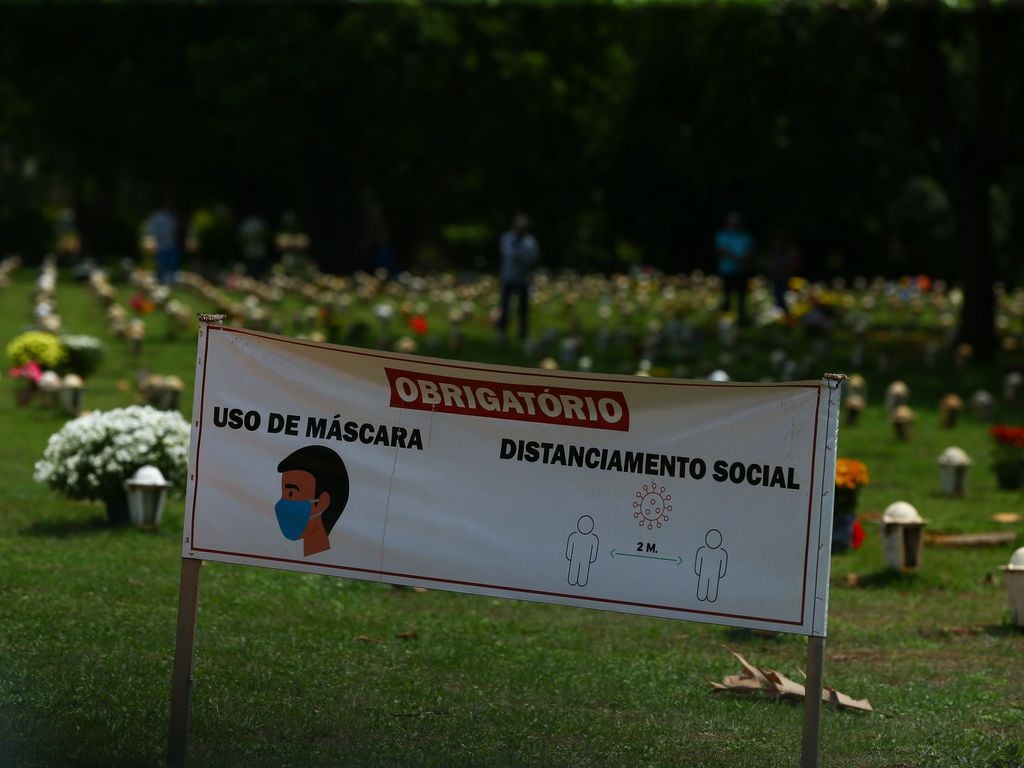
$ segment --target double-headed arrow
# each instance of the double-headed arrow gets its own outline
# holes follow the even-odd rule
[[[681,556],[671,557],[667,557],[644,554],[620,552],[613,548],[609,554],[613,558],[621,556],[675,562],[677,566],[681,565],[683,560]]]

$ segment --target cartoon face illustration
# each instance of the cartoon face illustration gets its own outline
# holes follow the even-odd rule
[[[304,557],[330,549],[328,536],[344,510],[349,494],[349,480],[347,470],[341,458],[330,448],[313,445],[299,449],[281,461],[277,468],[281,475],[281,498],[275,505],[275,513],[282,535],[289,540],[303,540]]]

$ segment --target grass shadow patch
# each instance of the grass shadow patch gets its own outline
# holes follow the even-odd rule
[[[50,538],[63,539],[78,536],[87,536],[110,531],[122,526],[113,526],[103,514],[86,518],[66,518],[35,521],[18,532],[22,535],[39,538]]]
[[[1005,638],[1012,638],[1024,635],[1024,627],[1020,627],[1007,622],[1008,623],[982,625],[977,628],[979,634],[983,634],[990,637]]]
[[[851,589],[894,589],[898,590],[913,589],[925,584],[916,573],[904,573],[890,568],[887,568],[868,573],[852,573],[842,577],[833,578],[832,586]]]
[[[741,643],[755,641],[760,641],[774,644],[781,643],[790,639],[790,635],[783,633],[766,630],[758,630],[739,627],[728,627],[724,633],[727,643],[735,645]]]

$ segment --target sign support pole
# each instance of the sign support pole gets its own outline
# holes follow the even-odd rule
[[[168,764],[174,768],[179,768],[184,765],[187,746],[193,669],[196,617],[202,560],[182,557],[181,573],[174,663],[173,667],[168,755]]]
[[[168,744],[168,764],[174,768],[181,768],[185,763],[187,748],[194,660],[195,632],[202,559],[182,557],[179,591],[178,613],[172,678],[171,705]],[[226,315],[201,313],[197,316],[200,323],[199,338],[201,343],[206,333],[206,326],[210,324],[221,325]],[[193,423],[198,424],[198,399],[193,402]],[[197,365],[206,364],[201,351]]]
[[[800,767],[805,768],[818,768],[820,752],[820,728],[823,694],[824,663],[831,547],[831,525],[834,503],[834,483],[828,481],[834,477],[838,445],[839,412],[841,385],[848,377],[841,373],[827,373],[822,377],[828,387],[827,430],[824,455],[825,462],[819,530],[817,560],[818,573],[816,580],[814,609],[816,614],[821,610],[821,621],[815,620],[808,641],[807,674],[804,701],[804,716]]]
[[[822,704],[824,661],[825,636],[809,636],[808,641],[808,665],[804,704],[804,716],[800,768],[817,768],[819,764],[820,738],[820,723]]]

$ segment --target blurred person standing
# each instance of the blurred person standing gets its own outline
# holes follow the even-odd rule
[[[753,237],[743,228],[743,219],[740,213],[734,211],[727,214],[723,227],[716,233],[714,242],[717,256],[717,271],[723,283],[723,298],[721,308],[723,312],[729,311],[732,304],[732,297],[736,296],[737,306],[737,321],[740,326],[748,325],[746,310],[746,296],[748,284],[751,275],[754,246]]]
[[[269,246],[269,229],[267,224],[261,217],[254,213],[250,213],[241,223],[239,227],[239,240],[247,274],[254,279],[260,279],[265,272]]]
[[[172,282],[176,273],[180,269],[181,253],[178,243],[178,231],[179,225],[177,217],[173,212],[170,201],[166,198],[159,208],[146,219],[145,226],[146,233],[152,242],[156,258],[158,279],[163,284],[168,284]]]
[[[503,343],[506,339],[510,304],[513,294],[516,298],[519,324],[518,328],[520,340],[526,340],[528,332],[528,309],[530,278],[530,271],[539,259],[539,247],[537,241],[530,233],[530,221],[526,213],[519,213],[514,218],[511,229],[502,234],[499,241],[501,263],[500,274],[500,312],[497,323],[499,338]]]
[[[801,258],[800,249],[793,240],[788,237],[780,237],[776,241],[769,257],[767,267],[769,279],[772,283],[776,304],[787,316],[789,312],[786,302],[786,295],[790,279],[798,275],[801,267]]]

